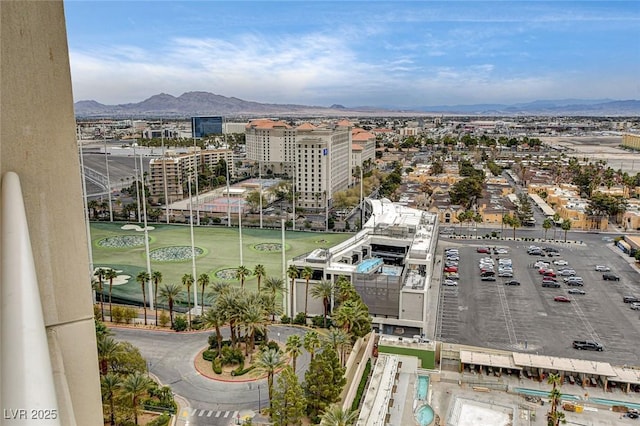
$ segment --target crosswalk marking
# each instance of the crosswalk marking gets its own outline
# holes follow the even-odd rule
[[[203,408],[202,411],[201,409],[198,415],[198,416],[202,416],[205,412],[205,411]]]
[[[189,416],[195,416],[202,417],[206,415],[206,417],[225,418],[229,418],[233,419],[236,418],[239,412],[237,411],[217,411],[204,409],[192,408],[191,407]],[[184,416],[187,416],[187,411],[184,411]]]
[[[215,417],[218,418],[221,414],[221,412],[219,411],[217,411]]]
[[[212,409],[211,411],[210,409],[207,415],[207,417],[211,417],[211,416],[213,413]]]

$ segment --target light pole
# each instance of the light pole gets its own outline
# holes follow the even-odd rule
[[[107,180],[107,186],[108,198],[110,218],[110,222],[113,222],[113,213],[112,202],[110,182],[108,155],[106,140],[106,127],[103,126],[103,140],[105,152],[105,161]]]
[[[261,413],[261,398],[260,385],[258,384],[257,386],[258,390],[259,404],[259,408],[258,412]]]

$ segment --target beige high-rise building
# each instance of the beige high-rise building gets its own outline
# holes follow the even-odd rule
[[[2,216],[2,282],[0,356],[1,410],[38,408],[41,399],[25,388],[33,381],[31,366],[24,366],[25,360],[9,365],[6,359],[14,357],[20,349],[18,340],[29,340],[32,336],[12,332],[31,325],[40,333],[33,323],[40,315],[8,316],[7,312],[13,311],[25,301],[16,294],[23,290],[22,283],[8,282],[7,277],[28,257],[33,259],[33,265],[22,270],[34,270],[33,293],[42,305],[44,350],[35,353],[37,345],[27,346],[26,357],[50,358],[51,377],[35,377],[37,387],[43,387],[48,380],[53,382],[55,394],[51,399],[57,404],[58,424],[66,426],[91,426],[103,424],[94,321],[91,294],[89,258],[82,191],[63,3],[59,0],[46,1],[0,1],[1,86],[0,91],[0,169],[4,186],[13,180],[6,172],[14,172],[19,177],[24,207],[24,221],[29,232],[23,242],[30,242],[32,256],[28,256],[27,244],[18,247],[6,245],[6,238],[23,229],[7,228],[8,215]],[[2,212],[18,202],[15,198],[3,202]],[[26,399],[25,406],[9,406],[22,395]],[[48,421],[24,421],[16,424],[55,424]],[[31,303],[23,307],[39,312],[40,308]],[[7,265],[12,255],[18,261]],[[7,288],[16,288],[16,293],[9,292]],[[15,424],[1,419],[2,424]],[[23,378],[15,377],[24,372]]]

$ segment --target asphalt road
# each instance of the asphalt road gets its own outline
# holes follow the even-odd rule
[[[157,377],[163,385],[170,385],[173,392],[186,400],[189,406],[177,414],[183,425],[214,426],[229,425],[241,410],[251,410],[258,411],[259,406],[264,408],[268,401],[268,397],[266,379],[249,382],[233,383],[213,380],[200,375],[194,367],[194,358],[207,344],[207,339],[211,331],[190,333],[165,332],[131,328],[112,328],[116,339],[129,342],[138,347],[142,355],[147,361],[150,373]],[[284,344],[288,336],[294,334],[304,335],[306,329],[297,327],[276,325],[268,327],[269,338]],[[309,355],[305,352],[297,359],[297,373],[302,378],[310,360]],[[224,327],[223,334],[228,337],[228,327]]]
[[[521,241],[490,241],[491,245],[509,247],[509,254],[500,256],[512,258],[515,279],[521,282],[521,286],[504,286],[504,282],[511,278],[499,278],[494,282],[480,281],[478,263],[481,257],[488,255],[476,253],[476,248],[488,244],[478,240],[440,240],[439,251],[448,246],[458,246],[460,253],[459,273],[461,278],[458,287],[440,287],[441,337],[442,341],[507,350],[522,351],[561,357],[573,357],[610,362],[615,365],[640,365],[640,354],[637,349],[637,343],[640,339],[640,322],[638,313],[622,302],[623,295],[630,294],[640,295],[639,275],[610,243],[603,241],[603,234],[569,232],[569,239],[584,240],[585,244],[539,243],[538,244],[559,247],[561,256],[544,260],[564,259],[584,280],[585,295],[572,295],[566,292],[570,288],[563,283],[559,289],[541,287],[541,276],[531,265],[541,257],[528,255],[525,248],[533,243]],[[578,352],[570,345],[574,339],[592,339],[601,342],[605,348],[605,352]],[[621,278],[620,282],[604,281],[601,273],[594,270],[596,264],[609,265]],[[571,303],[554,302],[554,296],[569,296]],[[517,236],[539,233],[539,230],[526,231],[518,230]]]

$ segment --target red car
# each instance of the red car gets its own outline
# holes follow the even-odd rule
[[[568,298],[564,296],[556,296],[554,299],[554,301],[558,302],[562,302],[567,303],[571,302],[571,299]]]
[[[458,268],[454,266],[449,266],[444,268],[444,272],[458,272]]]
[[[477,248],[477,253],[489,253],[489,248],[485,247],[481,247]]]

